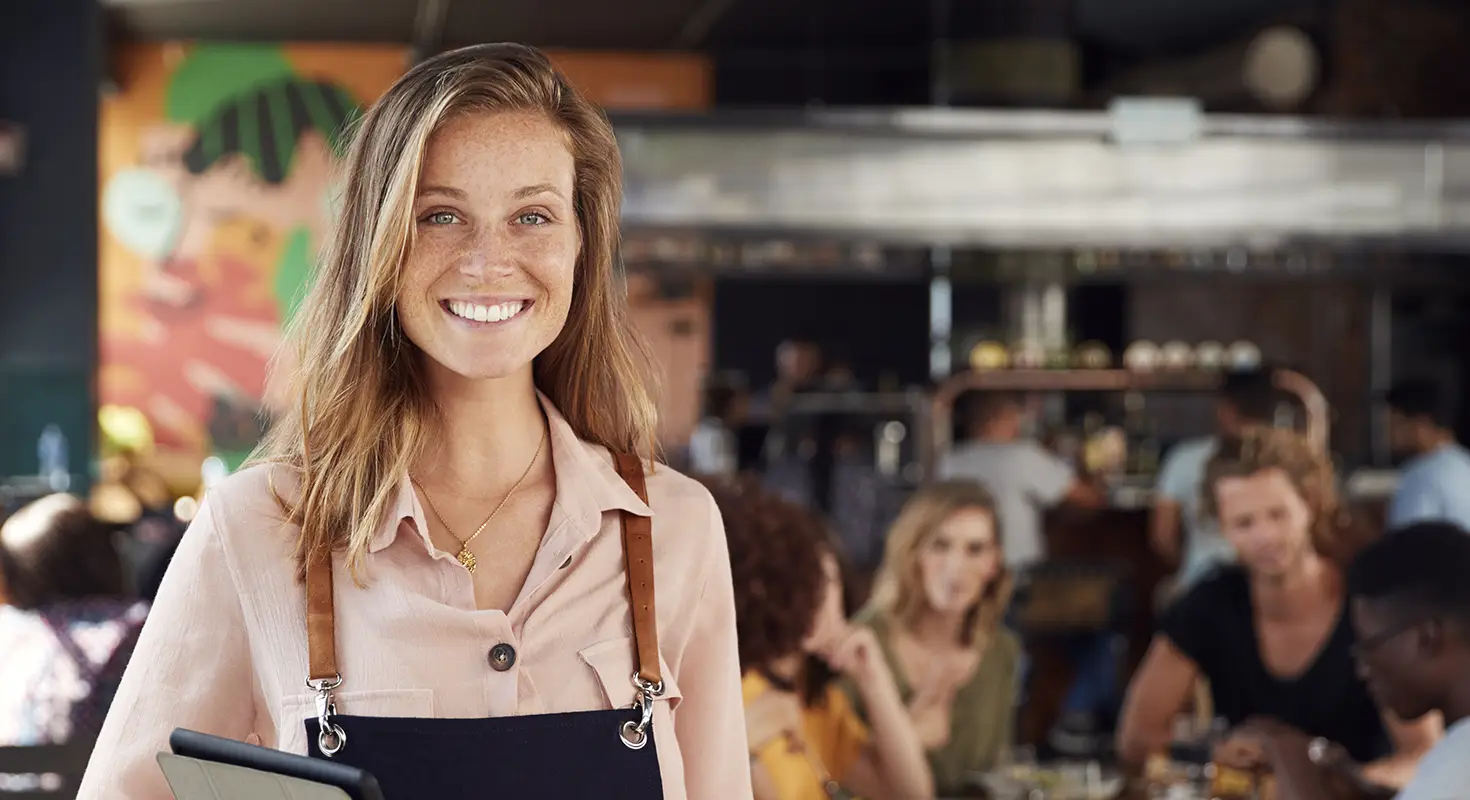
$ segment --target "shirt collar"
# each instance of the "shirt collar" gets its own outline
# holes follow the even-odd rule
[[[653,511],[618,474],[606,449],[581,440],[565,418],[546,396],[538,391],[538,398],[548,421],[550,450],[555,472],[556,498],[548,530],[556,530],[562,522],[581,528],[589,536],[600,527],[600,516],[607,511],[624,510],[639,516],[652,517]],[[433,547],[428,537],[425,510],[408,475],[404,475],[398,480],[393,501],[369,548],[369,553],[376,553],[390,546],[396,539],[405,522],[410,522],[426,548],[432,552]]]

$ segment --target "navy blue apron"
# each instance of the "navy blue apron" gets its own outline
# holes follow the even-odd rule
[[[332,694],[345,680],[336,668],[331,561],[319,561],[308,568],[306,595],[311,677],[307,684],[317,695],[317,718],[305,720],[309,754],[364,769],[376,777],[387,800],[465,800],[485,798],[542,798],[549,800],[596,797],[600,800],[651,800],[664,797],[652,720],[653,702],[664,693],[658,658],[652,566],[651,520],[623,510],[621,524],[639,672],[631,676],[637,699],[631,708],[477,719],[392,718],[337,715]],[[620,475],[646,504],[643,465],[636,456],[618,455],[615,460]]]

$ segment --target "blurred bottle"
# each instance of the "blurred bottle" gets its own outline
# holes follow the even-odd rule
[[[49,423],[43,430],[37,444],[38,464],[38,474],[54,492],[65,492],[69,488],[70,476],[67,449],[67,440],[59,425]]]
[[[1129,475],[1152,476],[1158,471],[1161,449],[1156,433],[1156,427],[1146,408],[1144,395],[1140,392],[1129,392],[1124,395],[1124,427],[1127,443],[1127,471]]]

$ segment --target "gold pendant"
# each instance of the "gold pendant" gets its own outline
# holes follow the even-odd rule
[[[473,573],[476,568],[476,556],[471,552],[467,546],[462,546],[461,550],[457,555],[458,561],[465,567],[468,572]]]

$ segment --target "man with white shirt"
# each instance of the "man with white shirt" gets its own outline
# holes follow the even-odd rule
[[[986,486],[996,501],[997,515],[1006,564],[1016,573],[1046,558],[1042,521],[1044,510],[1067,502],[1092,508],[1103,504],[1102,494],[1078,479],[1072,466],[1023,434],[1027,426],[1027,412],[1023,397],[1009,392],[981,392],[969,417],[970,440],[952,449],[938,464],[938,479],[974,480]]]

